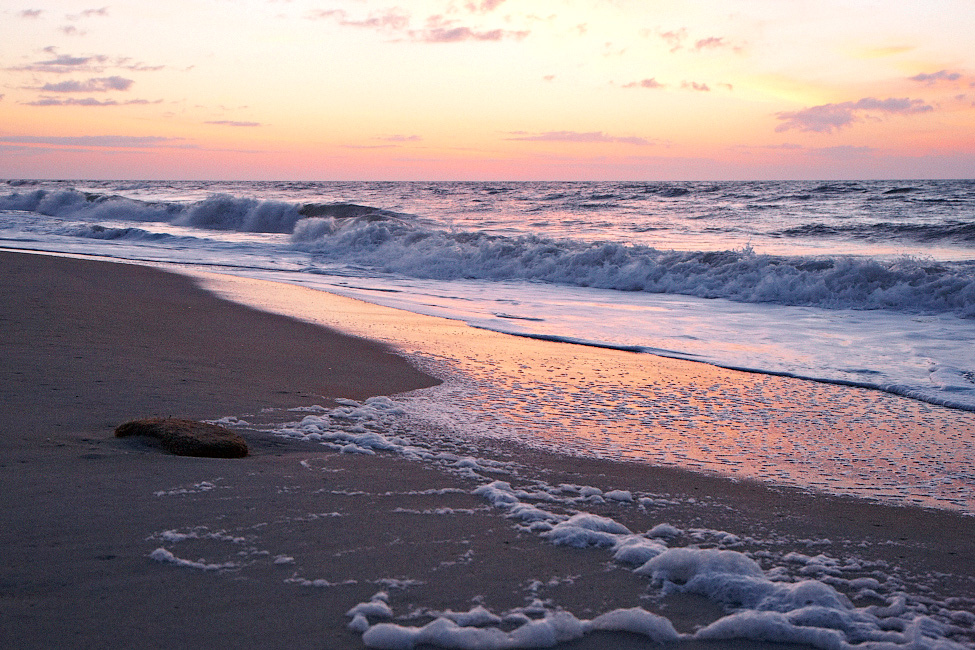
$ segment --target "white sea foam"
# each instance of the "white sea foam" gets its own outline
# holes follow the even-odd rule
[[[197,569],[207,571],[218,571],[238,568],[239,564],[233,562],[217,563],[209,563],[202,559],[194,561],[177,557],[170,551],[163,547],[159,547],[150,553],[149,557],[158,562],[171,564],[176,566]]]
[[[216,489],[217,484],[221,479],[215,479],[212,481],[202,481],[196,484],[187,486],[177,487],[167,490],[163,490],[154,492],[154,496],[158,497],[191,494],[206,492]]]
[[[364,631],[363,640],[368,647],[392,650],[407,650],[423,644],[447,648],[487,650],[497,650],[523,648],[544,648],[581,638],[594,630],[609,631],[623,631],[642,635],[650,641],[657,644],[677,641],[679,637],[667,620],[639,608],[615,610],[599,616],[592,620],[581,620],[565,611],[549,612],[541,619],[530,619],[511,631],[504,631],[497,627],[472,627],[478,624],[482,625],[502,619],[484,610],[470,622],[464,618],[442,616],[421,627],[412,627],[389,623],[375,625]]]
[[[550,485],[535,479],[523,486],[512,480],[495,480],[480,468],[492,466],[491,461],[437,450],[438,444],[429,439],[422,445],[396,434],[410,418],[408,405],[381,398],[370,403],[345,401],[332,413],[280,429],[285,436],[319,434],[326,445],[334,438],[330,431],[372,426],[384,451],[440,466],[445,471],[460,474],[478,482],[470,492],[511,519],[514,525],[553,545],[589,549],[647,579],[651,594],[685,593],[708,599],[727,613],[693,632],[678,634],[668,619],[639,607],[613,610],[586,620],[539,600],[526,607],[496,613],[479,604],[466,611],[414,611],[398,617],[385,590],[348,610],[349,629],[362,634],[365,645],[376,648],[413,648],[421,644],[449,648],[536,648],[576,639],[597,632],[622,631],[644,635],[653,643],[673,643],[682,640],[744,640],[797,643],[827,650],[891,650],[924,649],[955,650],[964,647],[949,637],[975,622],[975,614],[905,594],[902,585],[880,570],[882,565],[800,551],[830,544],[829,540],[795,540],[796,550],[783,553],[758,552],[754,557],[739,550],[744,540],[726,531],[707,528],[680,529],[664,521],[639,534],[611,517],[576,509],[590,500],[616,493],[586,485]],[[628,498],[611,499],[614,508],[645,508],[656,504],[673,505],[673,499],[630,492]],[[293,578],[288,580],[300,585],[329,588],[356,583],[352,581]],[[450,508],[428,508],[429,513],[450,516],[462,514]],[[423,490],[428,497],[452,493],[456,490]],[[747,538],[749,545],[762,547],[761,539]],[[774,563],[764,570],[755,557]],[[872,604],[856,606],[850,596]],[[474,461],[458,467],[457,458]]]
[[[826,540],[795,540],[792,552],[740,552],[741,538],[725,531],[707,528],[680,529],[664,521],[639,534],[611,517],[585,510],[590,499],[607,497],[618,491],[585,485],[551,485],[533,478],[496,480],[489,474],[496,462],[442,450],[458,442],[450,438],[415,441],[398,434],[411,427],[408,405],[384,397],[363,403],[343,400],[340,407],[278,429],[281,435],[306,437],[317,434],[325,445],[352,430],[369,428],[376,450],[438,465],[442,470],[474,480],[470,492],[512,520],[512,526],[537,534],[540,543],[587,549],[647,579],[650,596],[686,593],[710,600],[726,614],[692,632],[679,634],[667,618],[642,607],[615,609],[586,620],[537,597],[544,584],[537,580],[526,587],[535,600],[527,606],[497,613],[478,603],[466,611],[415,610],[398,615],[386,589],[409,589],[410,581],[376,579],[385,589],[348,609],[348,629],[361,634],[367,648],[413,648],[421,644],[449,648],[541,648],[599,633],[624,632],[643,635],[650,643],[667,644],[688,640],[745,640],[799,643],[826,650],[955,650],[964,647],[950,638],[975,623],[975,614],[926,597],[913,596],[879,564],[852,558],[844,561],[814,550],[830,542]],[[285,581],[300,587],[335,590],[360,584],[360,580],[341,576],[325,578],[301,577],[301,565],[291,556],[244,549],[240,554],[295,571]],[[238,533],[199,527],[164,531],[153,537],[172,545],[210,541],[240,545],[248,538]],[[161,546],[148,556],[164,564],[212,572],[240,569],[241,563],[186,559]],[[629,498],[606,499],[600,507],[626,510],[675,502],[656,495],[629,492]],[[459,516],[470,510],[436,506],[403,514]],[[432,488],[415,493],[430,497],[457,494],[458,488]],[[354,501],[367,494],[358,491],[334,490]],[[553,578],[547,584],[575,583],[577,577]],[[766,542],[748,537],[749,546],[760,547]],[[456,562],[470,561],[470,550]],[[757,557],[772,565],[764,570]],[[871,604],[856,606],[854,598]]]

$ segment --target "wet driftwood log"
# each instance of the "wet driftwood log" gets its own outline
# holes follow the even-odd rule
[[[248,446],[239,434],[220,426],[196,421],[173,418],[150,418],[130,421],[118,426],[115,430],[116,437],[143,436],[157,439],[161,447],[176,455],[217,458],[240,458],[248,455]]]

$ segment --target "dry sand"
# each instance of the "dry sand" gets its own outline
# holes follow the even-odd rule
[[[523,531],[471,493],[471,481],[394,455],[346,455],[245,430],[253,455],[237,460],[174,457],[136,442],[112,438],[112,429],[125,419],[156,415],[204,418],[253,415],[264,407],[280,409],[412,390],[437,383],[380,345],[218,300],[182,277],[143,267],[0,252],[0,493],[3,499],[0,521],[0,646],[23,648],[140,647],[359,648],[360,637],[345,629],[344,611],[396,580],[416,581],[406,588],[390,590],[391,604],[398,613],[415,608],[467,610],[475,599],[496,611],[523,605],[532,596],[547,598],[581,617],[638,604],[663,611],[681,632],[720,614],[696,599],[648,603],[646,580],[610,563],[603,551],[556,548]],[[670,495],[673,504],[645,510],[610,504],[588,508],[641,531],[665,521],[681,528],[705,527],[763,539],[763,548],[784,553],[801,539],[827,539],[815,551],[888,563],[888,572],[927,597],[975,599],[972,518],[944,511],[891,507],[640,464],[580,459],[485,440],[479,456],[515,461],[520,470],[500,477],[515,482],[537,476],[546,480]],[[234,563],[235,568],[207,570],[168,565],[148,558],[159,547],[201,564]],[[565,647],[639,647],[632,637],[591,637]],[[445,516],[421,512],[446,506],[464,514]],[[730,372],[724,381],[743,381],[745,376]],[[692,377],[695,364],[681,364]]]

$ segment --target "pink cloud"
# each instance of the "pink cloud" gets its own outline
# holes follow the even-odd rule
[[[742,46],[728,42],[724,37],[707,37],[696,41],[693,50],[699,52],[711,49],[728,49],[738,53],[742,50]]]
[[[351,19],[345,10],[321,10],[311,13],[310,18],[332,20],[341,26],[370,29],[399,36],[410,41],[424,43],[454,43],[468,41],[488,41],[519,40],[526,37],[530,32],[499,29],[481,29],[462,24],[455,20],[446,19],[441,15],[431,15],[426,20],[424,29],[410,29],[411,19],[410,14],[398,8],[392,8],[376,13],[369,14],[365,19]],[[468,5],[483,13],[490,11],[497,7],[501,2],[488,0],[478,5]]]
[[[666,42],[670,47],[671,53],[676,52],[682,49],[684,41],[687,37],[687,31],[684,27],[678,30],[672,30],[664,32],[658,32],[658,36]]]
[[[12,136],[0,137],[0,142],[23,144],[43,144],[57,146],[76,146],[106,148],[138,148],[184,146],[182,138],[176,138],[156,136],[132,136],[102,135],[100,136]]]
[[[921,73],[908,78],[912,81],[923,82],[932,85],[939,81],[956,81],[960,79],[962,75],[956,72],[950,72],[944,69],[933,73]]]
[[[692,46],[686,46],[692,52],[702,52],[706,50],[726,49],[738,52],[742,51],[742,46],[728,41],[725,37],[715,36],[710,36],[695,40]],[[672,54],[685,49],[685,45],[689,38],[688,28],[664,31],[657,30],[656,35],[668,45]],[[649,36],[652,32],[647,30],[643,33]]]
[[[511,140],[549,142],[586,143],[621,143],[642,146],[647,146],[652,144],[648,139],[631,136],[613,136],[600,132],[552,131],[548,132],[532,134],[521,132],[513,133],[515,137],[507,138]]]
[[[695,42],[694,50],[699,50],[713,48],[727,47],[727,45],[722,37],[708,37]]]
[[[427,27],[422,30],[410,31],[409,34],[412,40],[428,43],[452,43],[466,41],[485,41],[520,40],[526,37],[530,32],[526,31],[513,31],[500,29],[484,30],[477,30],[466,26],[460,25],[454,20],[444,20],[442,16],[436,15],[427,19]]]
[[[72,80],[46,84],[40,88],[41,91],[50,92],[66,93],[73,92],[96,92],[119,91],[126,91],[133,85],[134,81],[117,76],[100,78],[92,78],[85,81],[78,81]]]
[[[775,115],[782,123],[774,129],[778,132],[794,130],[830,133],[861,120],[861,115],[873,113],[910,115],[934,111],[933,107],[918,99],[902,98],[890,98],[882,100],[868,97],[854,102],[832,103],[801,109],[797,111],[780,112]]]
[[[99,100],[92,98],[85,98],[81,99],[71,98],[64,99],[52,97],[43,97],[32,102],[25,102],[24,105],[41,107],[60,106],[104,107],[109,106],[136,105],[145,105],[157,103],[161,103],[162,100],[151,101],[143,99],[137,99],[121,102],[114,100]]]
[[[410,14],[400,9],[395,7],[379,12],[370,13],[365,19],[351,19],[345,11],[340,9],[332,10],[320,10],[313,13],[312,18],[331,19],[341,26],[393,31],[398,31],[408,28],[410,21]]]
[[[214,120],[212,121],[206,121],[205,124],[213,125],[237,127],[257,127],[264,126],[258,122],[227,120]]]
[[[484,13],[488,13],[494,10],[507,0],[481,0],[481,3],[472,2],[468,2],[465,7],[471,12]]]
[[[654,78],[645,78],[645,79],[628,83],[621,86],[624,88],[636,88],[657,89],[664,88],[665,84],[659,82]]]

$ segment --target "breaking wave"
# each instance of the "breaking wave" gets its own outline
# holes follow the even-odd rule
[[[833,309],[888,309],[930,313],[950,313],[975,318],[975,272],[965,263],[936,263],[908,256],[891,261],[852,257],[820,258],[759,255],[749,249],[718,251],[666,251],[644,246],[615,243],[591,243],[526,236],[513,238],[482,233],[424,229],[397,220],[339,222],[329,219],[313,218],[299,221],[291,237],[296,246],[329,260],[371,266],[381,270],[430,279],[526,280],[625,291],[683,294],[706,298],[723,298],[741,302],[812,306]]]
[[[152,241],[160,241],[176,239],[173,235],[162,233],[154,233],[138,228],[129,227],[119,228],[108,227],[97,224],[86,224],[68,227],[62,233],[66,235],[92,239],[109,240]]]
[[[301,203],[214,194],[198,202],[148,202],[116,195],[66,190],[33,189],[0,196],[0,210],[22,211],[88,223],[71,226],[67,234],[86,238],[144,240],[160,236],[128,225],[132,222],[164,222],[181,226],[228,231],[290,234],[293,248],[312,254],[314,260],[329,264],[347,264],[428,279],[520,280],[625,291],[678,294],[753,303],[768,303],[836,309],[885,309],[919,313],[946,313],[975,318],[975,269],[972,262],[939,262],[911,257],[888,260],[849,256],[816,257],[757,254],[749,248],[719,251],[667,251],[640,244],[594,242],[529,235],[507,236],[475,230],[452,229],[409,215],[353,203]],[[845,232],[821,232],[838,227],[814,223],[783,231],[782,236],[820,236],[875,237],[880,233],[926,241],[945,239],[975,241],[975,232],[971,223],[952,221],[937,225],[851,224]],[[811,193],[860,193],[865,189],[857,183],[830,183],[814,188]],[[684,187],[658,186],[654,192],[681,197]],[[586,202],[612,199],[592,191],[585,196]],[[118,228],[91,224],[100,220],[122,222]],[[896,189],[896,196],[914,194]],[[550,200],[559,201],[564,197],[552,194]]]
[[[291,233],[299,220],[311,217],[328,217],[338,219],[379,219],[402,216],[373,207],[347,203],[324,204],[314,203],[299,204],[282,201],[261,200],[224,194],[214,194],[201,201],[187,204],[174,202],[149,202],[113,195],[66,190],[55,191],[39,189],[28,192],[11,194],[0,198],[0,210],[14,210],[41,214],[66,219],[166,222],[176,225],[230,231],[262,233]]]

